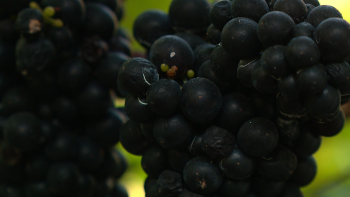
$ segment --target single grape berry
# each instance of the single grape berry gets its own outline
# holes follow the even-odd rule
[[[206,43],[203,39],[203,38],[197,35],[187,32],[179,32],[175,34],[174,35],[179,37],[186,41],[191,47],[193,51],[199,46],[203,44],[207,44]]]
[[[153,130],[154,137],[157,143],[162,147],[168,149],[180,148],[184,147],[189,144],[195,135],[197,129],[195,124],[186,119],[181,113],[177,113],[170,116],[164,117],[160,116],[154,121]]]
[[[270,11],[268,5],[265,0],[233,0],[231,4],[230,13],[231,11],[232,18],[243,17],[251,19],[258,23],[261,17]]]
[[[343,61],[345,62],[335,63],[325,64],[325,67],[327,71],[328,77],[328,83],[335,87],[341,87],[349,83],[350,79],[350,66],[347,62]]]
[[[122,126],[120,132],[120,141],[125,150],[126,150],[132,154],[137,155],[142,155],[146,150],[146,149],[151,143],[143,134],[139,123],[135,121],[130,120]]]
[[[222,45],[218,45],[212,52],[210,58],[212,69],[218,78],[220,78],[225,81],[232,82],[236,81],[237,75],[237,68],[239,61],[238,59],[234,58],[226,51]]]
[[[291,17],[287,14],[283,12],[277,11],[273,11],[264,15],[259,22],[257,30],[259,38],[262,43],[265,47],[268,47],[276,45],[285,45],[289,42],[292,37],[292,32],[295,25],[295,23]]]
[[[215,44],[219,44],[221,41],[221,30],[216,27],[212,24],[208,27],[207,32],[207,38],[210,43]]]
[[[148,89],[154,82],[158,81],[159,77],[157,70],[153,63],[145,59],[141,58],[132,58],[125,62],[120,68],[118,74],[118,81],[122,89],[126,91],[135,96],[140,96],[145,95]]]
[[[149,176],[154,177],[158,177],[164,170],[168,168],[167,150],[160,147],[156,145],[154,145],[146,150],[142,156],[141,163],[142,168]]]
[[[78,167],[72,163],[57,163],[53,165],[52,165],[49,170],[47,174],[47,182],[48,186],[52,193],[53,193],[57,195],[69,196],[74,195],[77,189],[78,189],[80,173]]]
[[[238,17],[233,19],[226,24],[222,31],[221,37],[222,45],[227,52],[234,58],[239,60],[252,58],[258,55],[261,50],[261,43],[257,34],[258,24],[254,21],[250,19],[242,17]]]
[[[32,114],[25,112],[15,113],[10,116],[6,121],[4,125],[3,135],[5,140],[11,145],[21,151],[28,152],[33,151],[37,149],[41,143],[42,130],[41,129],[41,124],[38,118]]]
[[[345,115],[343,111],[341,110],[334,116],[336,117],[332,120],[324,122],[319,122],[315,120],[308,123],[308,128],[318,135],[326,136],[327,137],[331,137],[336,135],[340,133],[342,130],[344,126],[345,122]]]
[[[306,19],[307,15],[307,8],[303,0],[277,0],[274,6],[274,11],[279,11],[284,12],[287,14],[294,20],[295,24],[298,24],[302,22]]]
[[[155,113],[159,115],[166,116],[168,116],[175,113],[175,112],[179,110],[179,106],[181,97],[181,91],[180,86],[176,81],[168,79],[161,79],[151,85],[146,94],[146,98],[147,106]]]
[[[297,76],[294,74],[292,74],[288,76],[279,80],[278,85],[279,94],[284,97],[287,98],[293,99],[294,98],[299,98],[302,94],[301,89],[300,91],[297,85]]]
[[[180,105],[181,110],[185,117],[192,121],[196,123],[205,123],[212,120],[216,118],[221,108],[222,104],[222,96],[220,91],[216,85],[212,82],[207,79],[203,78],[194,78],[187,82],[183,87],[182,91],[182,95]]]
[[[39,37],[42,29],[43,27],[43,23],[44,21],[42,13],[39,10],[31,8],[27,8],[18,13],[18,15],[16,21],[16,28],[22,35],[28,39],[34,39]]]
[[[225,178],[220,188],[218,189],[217,194],[220,196],[225,197],[229,197],[233,194],[237,196],[238,197],[246,197],[246,195],[249,192],[251,184],[251,180],[249,179],[238,180],[234,180],[227,178]]]
[[[233,179],[245,179],[249,177],[255,172],[256,168],[257,160],[253,157],[250,156],[243,152],[239,146],[237,145],[236,144],[233,150],[227,157],[223,159],[219,162],[219,166],[222,171],[228,178]]]
[[[284,97],[279,94],[278,93],[276,100],[277,106],[279,110],[280,113],[284,116],[288,118],[300,118],[304,116],[308,113],[304,104],[304,100],[303,97],[297,98],[290,98]]]
[[[141,45],[147,49],[150,49],[155,40],[156,40],[161,37],[167,35],[175,33],[170,23],[169,17],[168,16],[165,12],[158,10],[150,10],[144,12],[137,17],[133,25],[133,33],[135,38]]]
[[[306,186],[312,182],[316,175],[317,171],[317,165],[315,160],[311,155],[310,157],[298,159],[297,167],[293,174],[291,178],[291,182],[301,187]]]
[[[203,146],[202,150],[211,158],[220,159],[225,157],[229,155],[232,151],[234,147],[235,141],[236,140],[234,135],[228,131],[219,127],[215,126],[212,126],[207,129],[206,130],[202,136],[202,142]]]
[[[263,94],[269,94],[273,93],[277,91],[277,78],[273,78],[263,67],[263,66],[262,62],[259,66],[259,64],[254,66],[251,71],[251,80],[254,87],[257,91]]]
[[[186,41],[181,38],[177,36],[172,35],[169,35],[158,38],[151,47],[150,52],[150,59],[157,69],[159,73],[164,73],[161,69],[161,66],[165,64],[165,65],[169,66],[169,70],[166,71],[165,76],[172,78],[178,78],[183,76],[186,72],[188,68],[192,67],[194,60],[194,55],[192,50],[190,46]]]
[[[279,137],[278,131],[275,125],[269,120],[265,118],[253,118],[245,123],[240,129],[237,136],[237,141],[243,151],[252,156],[259,157],[266,156],[270,154],[276,148],[278,141],[278,135]]]
[[[341,18],[343,18],[341,13],[334,7],[329,5],[324,5],[316,7],[309,13],[309,14],[307,17],[306,22],[311,23],[309,24],[313,25],[316,29],[320,23],[329,18],[335,17],[343,19]]]
[[[190,32],[196,34],[202,35],[206,33],[207,28],[210,24],[209,12],[211,7],[210,3],[206,0],[173,0],[170,5],[169,10],[169,17],[172,25],[175,31],[180,32]]]
[[[209,13],[210,19],[213,25],[221,31],[228,21],[229,22],[232,18],[230,11],[231,3],[231,2],[226,0],[224,1],[219,1],[214,3],[211,8]]]
[[[297,85],[299,89],[303,92],[307,94],[315,94],[320,93],[326,88],[327,84],[327,73],[325,68],[322,64],[318,63],[317,64],[299,71],[297,73]]]
[[[288,65],[296,69],[301,69],[309,67],[315,64],[319,61],[321,54],[319,48],[318,48],[316,43],[310,38],[305,36],[300,36],[292,39],[287,46],[286,55],[286,59],[288,63]]]
[[[310,4],[316,7],[319,6],[320,6],[320,4],[319,0],[302,0],[306,3],[304,4]]]
[[[153,122],[156,116],[156,114],[149,108],[145,98],[130,95],[126,98],[125,103],[125,112],[131,120],[133,120],[142,123],[149,123]]]
[[[308,157],[315,153],[319,148],[321,144],[321,140],[322,140],[320,136],[311,132],[310,132],[304,128],[301,128],[301,131],[297,139],[293,142],[293,146],[292,150],[295,154],[296,156],[304,158]]]
[[[197,193],[205,195],[213,193],[218,190],[221,185],[223,181],[223,176],[217,164],[216,164],[212,162],[207,158],[203,157],[196,157],[187,163],[183,172],[183,177],[186,184],[189,188],[191,190]]]
[[[275,46],[269,48],[264,51],[261,57],[261,61],[262,67],[267,73],[271,75],[275,78],[277,79],[285,77],[291,73],[289,65],[287,64],[287,60],[285,55],[287,50],[287,47],[279,45],[275,45]]]
[[[346,21],[342,19],[338,18],[331,18],[323,21],[315,30],[314,39],[318,46],[320,50],[321,54],[321,60],[328,62],[340,62],[344,61],[347,56],[349,55],[350,51],[350,43],[347,42],[350,36],[350,24]]]
[[[274,121],[277,128],[279,132],[279,140],[282,142],[287,142],[285,143],[291,142],[297,139],[300,133],[300,127],[298,121],[295,119],[290,119],[281,117],[277,117],[275,121]]]
[[[194,51],[194,65],[193,65],[195,73],[198,73],[198,71],[202,64],[208,60],[210,60],[210,57],[212,52],[216,47],[215,45],[206,43],[197,47]]]
[[[268,180],[277,181],[284,181],[288,180],[295,170],[297,166],[297,157],[292,151],[285,147],[281,145],[279,145],[276,149],[275,153],[273,155],[271,160],[267,160],[262,158],[258,160],[258,166],[257,168],[258,174]]]
[[[313,39],[314,31],[315,31],[315,27],[309,23],[307,22],[304,22],[300,23],[295,26],[294,27],[292,33],[292,37],[295,38],[301,36],[306,36],[312,39]]]
[[[279,196],[280,197],[304,197],[304,196],[300,190],[300,188],[296,185],[292,183],[286,183],[282,191]]]

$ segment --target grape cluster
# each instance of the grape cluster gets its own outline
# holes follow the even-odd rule
[[[122,126],[120,140],[124,148],[130,153],[142,156],[141,166],[148,175],[144,186],[147,197],[303,197],[300,187],[307,186],[315,178],[317,167],[313,155],[321,145],[321,136],[331,137],[339,133],[344,126],[345,118],[340,106],[350,100],[350,67],[348,63],[350,55],[350,24],[342,19],[341,13],[332,6],[322,5],[316,0],[247,0],[219,1],[211,5],[205,0],[173,0],[169,9],[169,14],[156,10],[146,11],[137,18],[134,24],[134,37],[147,50],[148,58],[133,58],[125,62],[119,70],[118,79],[120,86],[128,95],[125,102],[125,111],[130,120]]]
[[[130,57],[129,40],[124,31],[118,28],[118,24],[123,15],[123,1],[117,0],[47,0],[33,1],[21,0],[16,7],[1,6],[0,25],[0,197],[128,197],[125,189],[118,181],[128,167],[123,155],[114,148],[119,139],[120,128],[126,120],[125,112],[114,107],[113,97],[122,94],[118,90],[117,79],[119,67]]]

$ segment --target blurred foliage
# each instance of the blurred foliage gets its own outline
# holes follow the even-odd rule
[[[349,118],[343,131],[338,135],[332,138],[324,138],[321,147],[315,155],[318,165],[318,173],[313,183],[303,189],[305,197],[350,197],[350,120]],[[129,197],[140,197],[144,196],[143,183],[147,176],[143,171],[140,164],[141,160],[141,156],[133,156],[125,151],[119,143],[117,147],[126,157],[129,164],[129,168],[121,180],[122,184],[126,186],[129,193]],[[170,4],[172,0],[125,0],[125,17],[121,23],[121,27],[127,30],[132,38],[132,29],[134,20],[144,11],[150,9],[159,9],[167,12]],[[350,1],[346,0],[320,0],[322,5],[331,5],[340,10],[346,20],[350,21]],[[133,39],[133,51],[143,51],[143,48]],[[117,105],[122,106],[122,100],[119,100]]]

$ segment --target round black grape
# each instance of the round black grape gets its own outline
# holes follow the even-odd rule
[[[157,10],[150,10],[144,12],[137,17],[133,25],[133,33],[135,38],[141,45],[147,49],[150,49],[155,40],[156,40],[161,37],[167,35],[175,33],[170,23],[169,17],[168,16],[165,12]]]
[[[309,184],[313,181],[316,175],[317,171],[317,165],[315,159],[311,156],[307,158],[299,158],[298,160],[298,164],[296,169],[293,173],[292,177],[291,178],[291,182],[301,187],[307,186]]]
[[[280,11],[284,12],[290,16],[294,20],[295,24],[298,24],[302,22],[306,19],[307,15],[307,8],[303,0],[279,0],[275,3],[273,11]]]
[[[149,108],[145,98],[130,95],[126,98],[125,103],[125,112],[131,120],[133,120],[142,123],[148,123],[153,122],[156,116],[156,114]]]
[[[168,159],[167,150],[155,145],[146,150],[144,154],[142,156],[141,164],[142,168],[149,176],[154,177],[158,177],[161,173],[162,172],[169,167]]]
[[[203,145],[202,149],[210,158],[221,159],[227,156],[231,153],[234,148],[235,141],[236,139],[234,135],[228,131],[219,127],[215,126],[212,126],[207,129],[206,130],[202,136],[202,145]]]
[[[285,143],[291,142],[297,139],[300,133],[300,130],[298,121],[295,119],[290,119],[281,117],[277,117],[275,121],[275,124],[279,132],[279,140],[282,142],[287,142]]]
[[[298,137],[293,143],[293,147],[292,149],[296,156],[306,158],[304,157],[308,157],[315,153],[319,148],[321,144],[321,137],[302,128],[302,129]]]
[[[125,150],[126,150],[130,153],[136,155],[142,155],[146,150],[146,149],[151,143],[143,134],[139,123],[135,121],[130,120],[122,126],[120,132],[120,141]]]
[[[300,189],[297,185],[290,183],[286,183],[285,186],[279,196],[280,197],[304,197],[304,196],[300,190]]]
[[[301,36],[306,36],[312,39],[313,39],[313,35],[315,30],[315,28],[314,26],[307,22],[303,22],[298,24],[293,28],[292,35],[292,37],[295,38]]]
[[[49,170],[47,174],[47,182],[49,190],[54,194],[58,195],[69,196],[74,195],[79,185],[79,181],[80,173],[78,167],[72,163],[57,163],[53,165],[52,165]]]
[[[242,17],[238,17],[233,19],[226,24],[222,31],[221,37],[222,45],[227,52],[234,58],[239,60],[243,60],[253,58],[259,54],[261,50],[261,43],[258,36],[257,32],[258,24],[254,21],[250,19]]]
[[[300,98],[300,97],[302,94],[301,89],[300,91],[297,85],[297,76],[294,74],[292,74],[288,76],[279,80],[278,82],[278,86],[279,94],[284,97],[286,98],[293,99]]]
[[[265,47],[270,47],[276,45],[285,45],[289,42],[292,37],[292,32],[295,25],[295,24],[292,18],[287,14],[283,12],[277,11],[273,11],[266,14],[260,19],[257,30],[260,41],[262,42]]]
[[[320,4],[319,0],[302,0],[306,3],[304,4],[310,4],[316,7],[319,6],[320,6]]]
[[[213,193],[219,189],[223,181],[223,176],[217,164],[211,162],[208,158],[202,157],[196,157],[187,163],[183,172],[183,177],[186,184],[189,188],[191,190],[200,194],[204,194],[205,195]]]
[[[328,77],[328,83],[332,85],[334,87],[341,87],[349,83],[350,79],[350,66],[347,62],[343,61],[345,62],[335,63],[325,64],[325,67],[327,71]]]
[[[230,11],[231,3],[231,2],[226,0],[224,1],[219,1],[214,3],[211,8],[209,13],[210,19],[210,20],[215,27],[217,27],[221,31],[226,24],[226,23],[230,21],[232,18]]]
[[[173,0],[170,5],[169,10],[169,17],[172,25],[175,31],[180,32],[188,32],[201,35],[205,34],[207,28],[210,24],[209,12],[211,7],[210,3],[206,0]]]
[[[46,145],[44,149],[45,155],[50,161],[57,162],[71,161],[77,157],[78,151],[77,139],[74,135],[74,134],[66,132],[60,132],[50,143]]]
[[[208,27],[207,32],[207,38],[210,43],[215,44],[219,44],[221,41],[221,30],[220,30],[212,24]]]
[[[185,84],[182,89],[182,95],[180,105],[181,110],[185,117],[192,121],[196,123],[205,123],[212,120],[216,118],[221,108],[222,104],[222,96],[220,91],[216,85],[212,82],[207,79],[203,78],[194,78]]]
[[[286,57],[287,47],[279,45],[275,45],[275,46],[267,48],[263,53],[261,57],[261,63],[262,67],[267,73],[271,75],[275,78],[277,79],[285,77],[289,74],[291,73],[289,65],[288,66]]]
[[[276,103],[280,113],[284,116],[288,118],[300,118],[304,116],[308,113],[304,104],[304,100],[303,97],[297,98],[289,98],[281,96],[281,94],[278,94],[276,99]]]
[[[312,10],[308,15],[306,21],[307,22],[311,24],[316,28],[317,28],[320,23],[329,18],[335,17],[339,18],[343,18],[341,13],[334,7],[329,5],[321,5],[323,6],[318,6],[313,9]]]
[[[257,65],[260,65],[261,63],[261,62],[260,58],[254,58],[256,59],[242,60],[240,61],[238,65],[237,72],[237,77],[241,83],[243,85],[247,87],[253,87],[253,84],[251,78],[252,69]]]
[[[279,134],[277,129],[273,122],[265,118],[253,118],[245,123],[240,129],[238,133],[237,140],[238,143],[243,150],[243,151],[252,156],[259,157],[266,156],[270,154],[276,147],[278,142],[278,138]]]
[[[327,85],[327,73],[325,68],[322,64],[318,63],[312,66],[298,71],[297,74],[297,85],[299,89],[300,90],[307,94],[315,94],[323,92]]]
[[[268,94],[275,93],[277,90],[277,82],[278,82],[275,77],[274,79],[268,72],[264,70],[263,66],[262,62],[260,65],[258,64],[253,67],[251,71],[251,78],[254,88],[259,92],[264,94]]]
[[[335,115],[335,117],[333,120],[325,122],[316,122],[315,120],[310,122],[309,121],[308,127],[311,130],[315,133],[322,136],[331,137],[336,135],[340,133],[342,130],[345,124],[346,119],[345,116],[344,112],[341,110]]]
[[[267,13],[269,12],[269,7],[265,0],[233,0],[231,4],[230,13],[231,11],[232,18],[243,17],[251,19],[258,23],[261,17]]]
[[[198,71],[201,66],[205,62],[209,60],[210,60],[211,55],[212,51],[216,48],[216,46],[211,44],[206,43],[197,47],[194,51],[194,70],[195,74],[199,72]]]
[[[321,54],[321,60],[328,62],[340,62],[344,61],[346,57],[350,54],[350,43],[347,42],[350,36],[350,24],[346,21],[342,19],[338,18],[331,18],[323,21],[315,30],[314,39],[318,46],[320,50]]]

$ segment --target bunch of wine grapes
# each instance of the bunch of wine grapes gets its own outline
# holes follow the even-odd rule
[[[148,58],[131,58],[120,67],[118,75],[118,85],[128,95],[125,102],[125,111],[130,120],[122,126],[120,140],[124,148],[132,154],[142,156],[141,166],[148,175],[144,187],[147,197],[303,197],[300,187],[304,187],[311,183],[317,173],[317,166],[313,155],[321,145],[321,136],[333,137],[343,129],[345,118],[340,106],[349,101],[350,83],[350,67],[348,63],[350,55],[350,26],[337,9],[329,5],[322,5],[316,0],[245,0],[219,1],[211,5],[207,0],[172,0],[168,13],[155,10],[147,11],[138,16],[134,24],[134,37],[147,51]]]
[[[21,0],[0,4],[0,129],[0,197],[128,197],[125,189],[118,181],[128,167],[123,155],[113,147],[119,140],[120,128],[127,118],[122,110],[115,108],[113,104],[113,96],[123,94],[118,91],[117,79],[119,67],[130,57],[129,39],[123,30],[118,28],[118,24],[123,15],[123,1],[116,0],[42,0],[33,1]]]

